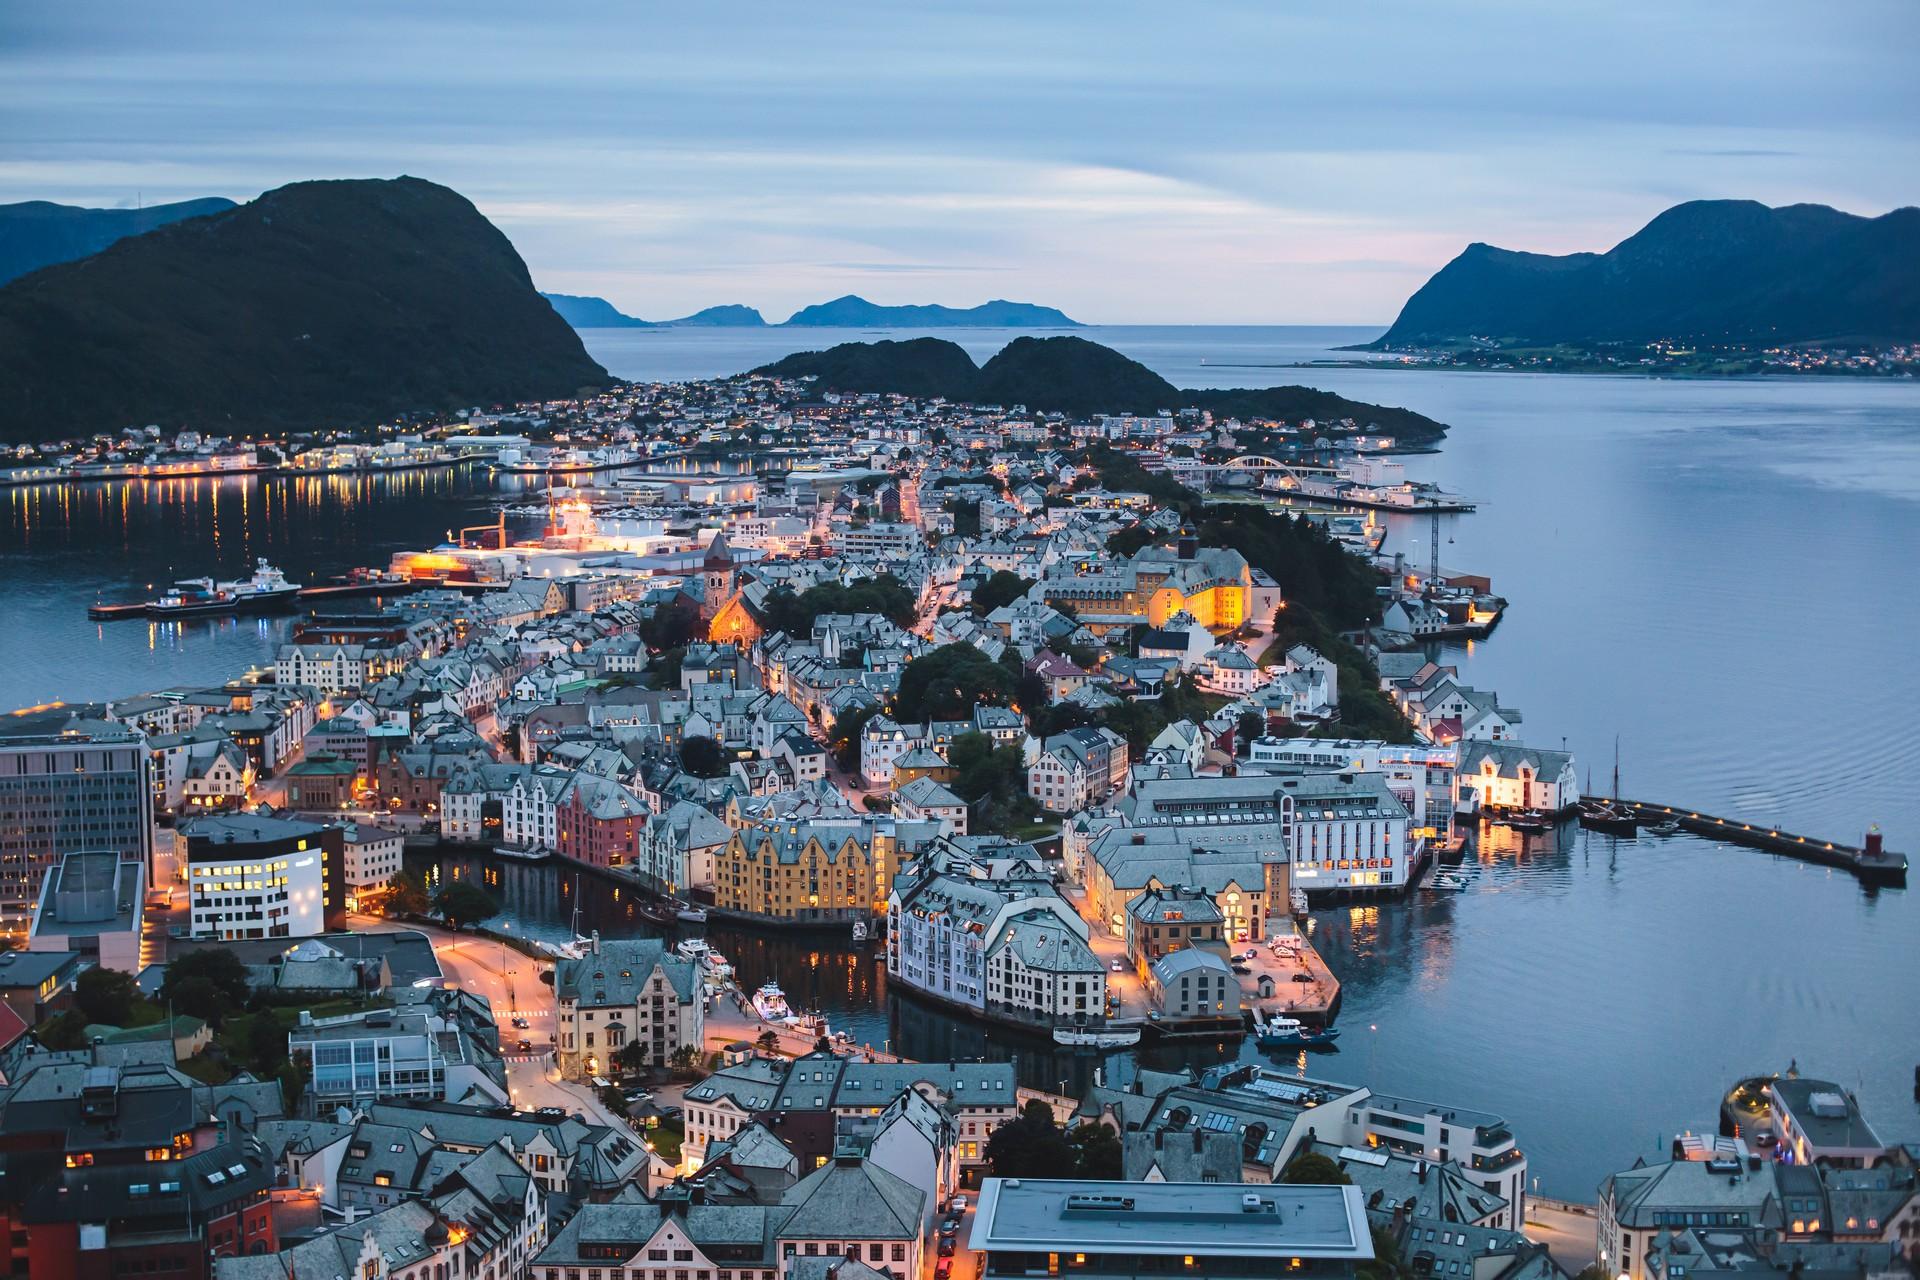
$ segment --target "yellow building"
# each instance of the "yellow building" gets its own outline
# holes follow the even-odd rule
[[[714,906],[777,921],[821,923],[871,919],[884,914],[898,857],[895,836],[869,822],[860,825],[801,822],[776,826],[740,825],[715,859]]]
[[[1184,534],[1175,548],[1145,547],[1130,560],[1110,565],[1081,564],[1069,575],[1043,577],[1039,585],[1042,597],[1049,605],[1070,604],[1082,622],[1097,634],[1134,625],[1163,626],[1172,615],[1185,611],[1204,627],[1220,632],[1232,630],[1249,619],[1254,585],[1250,566],[1241,554],[1229,548],[1201,548],[1192,536]]]

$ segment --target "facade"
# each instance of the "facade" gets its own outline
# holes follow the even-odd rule
[[[395,1007],[317,1019],[303,1009],[298,1024],[288,1032],[289,1056],[310,1063],[311,1079],[301,1104],[309,1116],[325,1116],[337,1108],[360,1108],[379,1100],[406,1099],[437,1101],[479,1096],[500,1104],[508,1099],[505,1069],[498,1052],[496,1031],[489,1006],[479,997],[452,990],[424,990]]]
[[[1458,743],[1460,761],[1457,774],[1458,808],[1464,812],[1528,809],[1561,812],[1577,806],[1581,794],[1570,752],[1538,750],[1510,740],[1468,740]]]
[[[187,850],[186,876],[192,935],[231,940],[253,938],[306,937],[345,927],[347,889],[344,832],[340,827],[246,814],[200,817],[182,828]]]
[[[1442,843],[1452,837],[1458,746],[1389,743],[1376,740],[1336,740],[1312,738],[1257,738],[1250,746],[1250,763],[1278,773],[1379,773],[1386,776],[1388,787],[1409,811],[1412,838]]]
[[[557,1060],[562,1072],[579,1078],[600,1075],[629,1060],[623,1053],[638,1044],[643,1054],[642,1065],[665,1066],[683,1046],[698,1048],[704,1043],[704,1008],[700,974],[693,963],[666,952],[658,939],[601,940],[596,935],[581,958],[558,960],[555,970],[555,989],[558,1005]]]
[[[1128,749],[1125,740],[1106,728],[1080,727],[1046,738],[1028,771],[1028,794],[1046,810],[1057,813],[1072,813],[1101,804],[1128,784]]]
[[[715,859],[714,904],[720,908],[772,921],[832,923],[871,919],[884,911],[897,863],[897,844],[890,828],[871,821],[806,823],[739,827]]]
[[[12,934],[24,934],[44,880],[68,852],[110,852],[153,866],[153,796],[144,741],[140,733],[106,722],[78,722],[62,711],[4,717],[0,725],[0,928]]]
[[[349,899],[347,911],[363,910],[366,903],[384,894],[394,876],[401,872],[404,841],[400,833],[362,823],[349,823],[344,828],[344,878]]]
[[[1184,948],[1164,955],[1145,966],[1147,991],[1158,1011],[1168,1016],[1181,1018],[1238,1017],[1241,1008],[1239,984],[1227,960],[1216,950],[1199,948]]]
[[[1181,886],[1153,886],[1129,900],[1125,909],[1125,938],[1128,961],[1138,970],[1175,951],[1196,947],[1225,952],[1224,917],[1218,904],[1205,891]]]

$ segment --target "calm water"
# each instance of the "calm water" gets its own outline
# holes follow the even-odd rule
[[[1251,368],[1320,359],[1371,329],[1104,328],[1085,331],[1187,387],[1299,382],[1429,413],[1455,427],[1440,453],[1408,459],[1411,472],[1482,500],[1479,512],[1442,522],[1442,564],[1489,575],[1514,606],[1494,638],[1452,655],[1467,677],[1521,708],[1530,740],[1572,746],[1604,779],[1618,734],[1627,791],[1847,840],[1877,820],[1893,846],[1920,855],[1920,671],[1909,659],[1920,628],[1920,385],[1861,381],[1690,382],[1381,370]],[[1311,1060],[1316,1073],[1503,1111],[1516,1126],[1544,1190],[1579,1198],[1673,1129],[1713,1124],[1719,1092],[1734,1075],[1799,1065],[1857,1087],[1883,1137],[1920,1137],[1910,1073],[1920,1060],[1920,910],[1911,891],[1866,895],[1846,876],[1692,839],[1622,841],[1567,830],[1557,840],[1487,850],[1467,892],[1317,916],[1321,947],[1346,984],[1343,1051]],[[488,483],[476,473],[424,473],[382,480],[239,481],[0,492],[0,570],[11,591],[0,617],[0,705],[119,694],[170,683],[213,681],[270,656],[282,622],[200,623],[177,629],[87,623],[83,605],[177,575],[238,570],[259,553],[304,576],[371,561],[490,516]],[[878,965],[821,943],[715,934],[750,984],[770,974],[860,1038],[918,1055],[1011,1054],[1033,1085],[1084,1084],[1092,1059],[1055,1057],[1049,1045],[1000,1040],[886,991]],[[877,336],[866,332],[682,331],[588,333],[595,356],[626,377],[694,377],[733,372],[798,348]],[[510,864],[497,885],[519,925],[563,931],[573,912],[569,876]],[[588,893],[585,927],[628,931],[623,903]],[[1004,331],[944,331],[983,360],[1009,338]],[[1391,544],[1426,559],[1429,523],[1397,523]]]

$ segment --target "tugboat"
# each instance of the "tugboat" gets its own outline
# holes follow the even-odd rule
[[[1332,1046],[1341,1033],[1332,1027],[1312,1029],[1295,1019],[1279,1014],[1264,1019],[1259,1010],[1254,1011],[1254,1031],[1257,1044],[1262,1048],[1311,1048]]]

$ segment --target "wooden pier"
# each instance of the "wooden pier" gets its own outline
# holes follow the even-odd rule
[[[1619,798],[1613,802],[1627,807],[1643,825],[1670,820],[1692,834],[1849,871],[1867,886],[1905,887],[1908,867],[1906,856],[1881,848],[1878,832],[1870,832],[1864,846],[1846,845],[1677,807]]]

